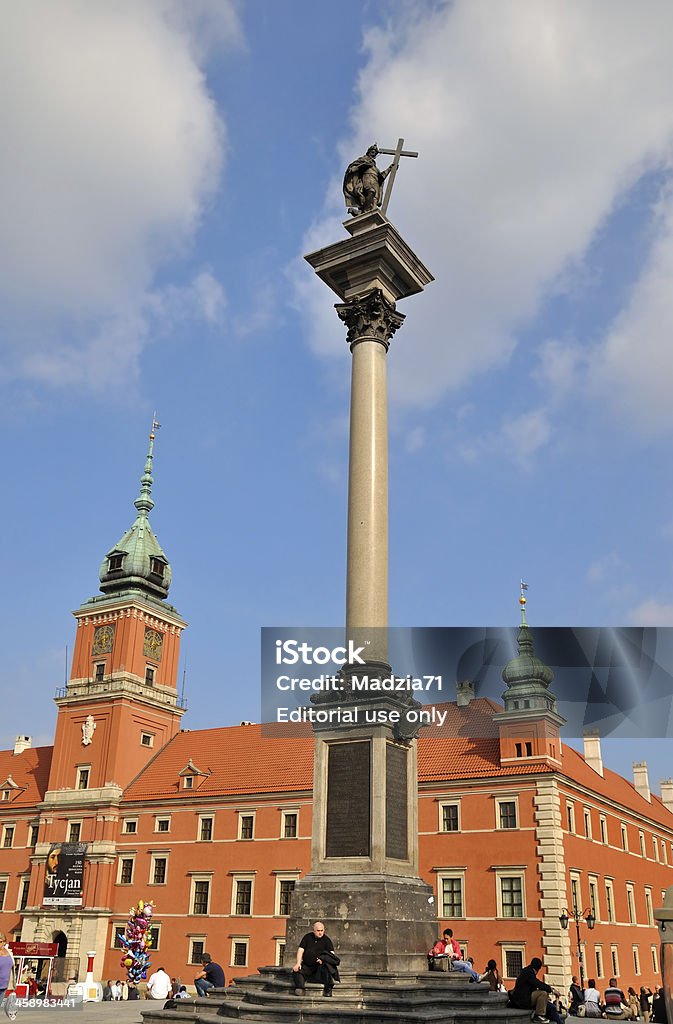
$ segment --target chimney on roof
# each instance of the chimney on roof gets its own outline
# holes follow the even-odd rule
[[[470,680],[464,680],[462,681],[457,681],[456,687],[457,693],[457,707],[467,707],[475,697],[474,686],[473,682]]]
[[[635,788],[642,797],[650,803],[651,799],[648,774],[647,761],[633,763],[634,781]]]
[[[250,726],[255,724],[255,723],[249,720],[243,720],[240,722],[240,726]]]
[[[668,811],[673,812],[673,779],[661,780],[660,788],[661,786],[661,800]]]
[[[603,764],[602,760],[600,736],[597,731],[591,731],[584,734],[584,757],[587,764],[603,778]]]
[[[22,735],[17,735],[15,741],[13,755],[18,755],[22,753],[27,749],[32,748],[32,739],[30,736]]]

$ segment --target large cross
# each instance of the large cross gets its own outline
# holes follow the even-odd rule
[[[403,151],[404,139],[400,137],[395,150],[378,148],[378,152],[382,154],[391,155],[394,157],[388,177],[385,193],[381,207],[381,212],[386,215],[388,205],[393,185],[400,161],[400,156],[418,158],[418,152],[408,151]]]

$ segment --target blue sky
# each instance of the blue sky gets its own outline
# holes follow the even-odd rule
[[[190,624],[183,643],[190,728],[259,716],[259,628],[264,625],[339,625],[344,615],[345,513],[349,356],[329,293],[302,261],[302,253],[343,236],[340,181],[344,165],[373,141],[392,147],[400,135],[421,154],[399,172],[389,214],[437,280],[403,305],[408,320],[391,345],[391,623],[402,625],[505,625],[516,622],[519,577],[528,578],[531,625],[673,625],[673,485],[667,467],[673,427],[671,326],[673,319],[673,66],[669,58],[673,8],[653,0],[646,20],[632,3],[518,0],[437,2],[155,0],[107,2],[26,0],[3,13],[1,115],[7,157],[0,168],[0,416],[4,455],[2,643],[3,743],[24,732],[48,742],[56,715],[50,698],[63,681],[66,645],[73,650],[72,608],[96,592],[100,560],[131,522],[153,409],[162,424],[156,446],[153,526],[174,568],[171,599]],[[630,761],[648,758],[652,785],[671,773],[667,742],[623,743],[605,758],[630,776]]]

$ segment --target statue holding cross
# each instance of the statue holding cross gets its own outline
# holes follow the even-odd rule
[[[418,152],[403,151],[404,139],[399,139],[396,149],[381,149],[375,144],[369,147],[365,154],[349,164],[345,173],[343,187],[344,198],[348,212],[355,216],[371,212],[379,207],[384,216],[386,214],[392,188],[401,157],[418,157]],[[382,171],[377,167],[376,158],[378,154],[392,155],[394,159],[390,166]],[[384,193],[383,186],[387,177],[388,183]]]

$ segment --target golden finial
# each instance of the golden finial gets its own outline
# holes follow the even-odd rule
[[[152,442],[155,438],[156,434],[156,430],[160,428],[161,424],[157,421],[156,416],[156,410],[153,414],[151,431],[150,432],[149,438]]]
[[[521,577],[520,584],[520,595],[519,602],[521,609],[521,625],[527,625],[525,607],[526,607],[527,599],[525,593],[528,589],[528,584]]]

